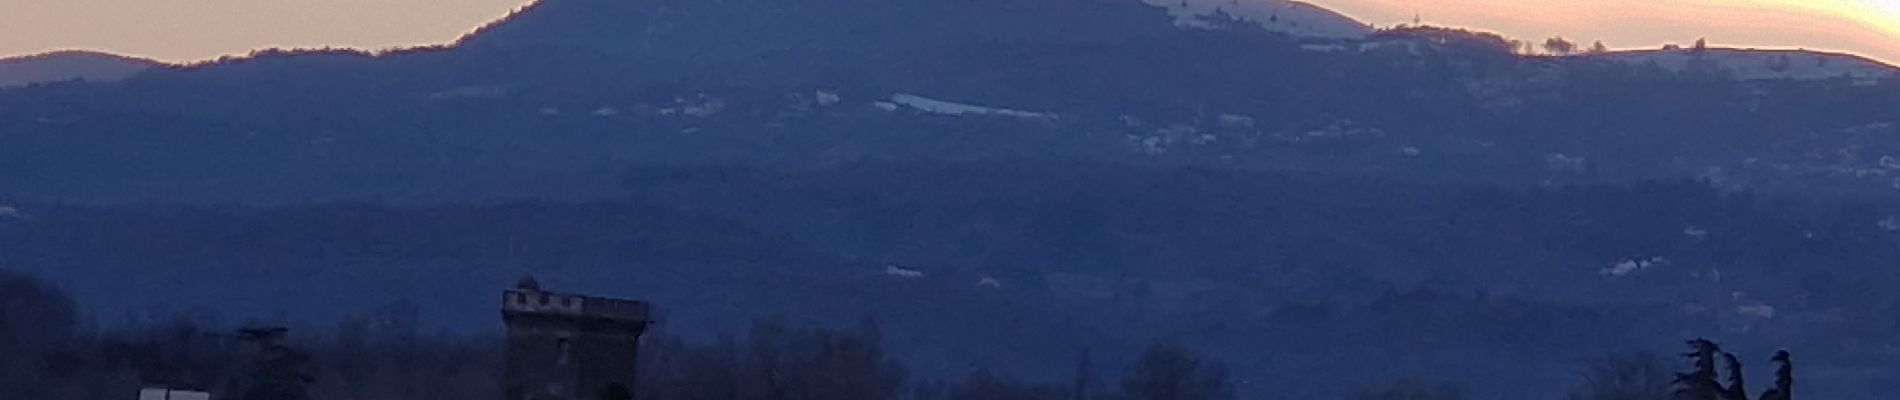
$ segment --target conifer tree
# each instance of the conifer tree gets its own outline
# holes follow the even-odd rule
[[[1715,359],[1721,352],[1719,345],[1706,339],[1699,338],[1688,341],[1690,351],[1682,355],[1692,361],[1692,371],[1677,374],[1675,382],[1677,400],[1721,400],[1724,391],[1718,380],[1719,376],[1715,364]]]
[[[1791,356],[1787,350],[1779,350],[1771,360],[1779,364],[1776,375],[1776,381],[1774,387],[1767,390],[1761,395],[1760,400],[1792,400],[1792,387],[1793,381]]]
[[[1724,400],[1749,400],[1745,386],[1743,366],[1737,357],[1731,353],[1723,353],[1723,357],[1728,369],[1728,375],[1729,384],[1723,392],[1723,396]]]

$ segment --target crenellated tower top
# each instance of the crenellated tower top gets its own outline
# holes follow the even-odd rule
[[[649,320],[649,304],[639,301],[559,293],[546,291],[532,278],[524,278],[514,287],[504,291],[502,309],[505,321],[521,317],[532,317],[562,320],[610,322],[645,325]]]

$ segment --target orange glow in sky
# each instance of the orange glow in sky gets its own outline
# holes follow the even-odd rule
[[[0,0],[0,56],[39,53],[53,50],[90,49],[176,62],[201,60],[268,47],[347,47],[378,49],[448,42],[529,2],[525,0]]]
[[[66,49],[93,49],[171,61],[201,60],[263,47],[352,47],[378,49],[448,41],[527,2],[523,0],[0,0],[0,55],[16,55]],[[1469,27],[1498,32],[1518,39],[1540,39],[1558,34],[1583,43],[1600,40],[1614,48],[1651,48],[1667,43],[1688,43],[1705,36],[1714,45],[1729,47],[1800,48],[1853,52],[1893,63],[1900,62],[1900,0],[1308,0],[1381,27],[1411,21],[1416,14],[1430,24]]]

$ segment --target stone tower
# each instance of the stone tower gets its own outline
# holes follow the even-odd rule
[[[503,388],[505,400],[625,400],[633,393],[640,338],[650,321],[648,304],[644,302],[546,292],[531,278],[524,278],[519,284],[503,293],[502,316],[507,332],[507,342]]]

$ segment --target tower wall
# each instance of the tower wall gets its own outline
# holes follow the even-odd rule
[[[595,400],[610,387],[615,386],[631,391],[634,387],[640,338],[647,324],[647,305],[643,302],[551,293],[533,289],[517,289],[504,292],[502,312],[508,335],[503,386],[506,400]]]

